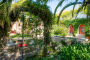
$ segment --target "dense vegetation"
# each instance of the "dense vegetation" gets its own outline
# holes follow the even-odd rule
[[[68,31],[69,29],[64,26],[66,25],[59,25],[61,26],[53,25],[52,24],[52,29],[51,34],[52,36],[56,35],[64,37],[67,35],[68,35]]]
[[[69,27],[69,25],[73,25],[74,27],[74,34],[77,34],[78,32],[78,28],[80,24],[83,24],[85,27],[85,31],[86,33],[89,29],[89,21],[86,20],[88,19],[82,18],[76,18],[78,19],[67,20],[62,23],[67,27]]]
[[[87,46],[81,44],[77,45],[78,44],[72,45],[67,46],[67,45],[63,40],[62,43],[64,43],[60,46],[58,48],[59,51],[57,53],[57,48],[55,51],[55,47],[58,47],[56,46],[62,44],[60,43],[50,42],[50,40],[51,42],[50,36],[50,32],[52,25],[53,22],[51,21],[53,20],[52,17],[52,13],[49,9],[47,5],[46,5],[48,1],[51,1],[49,0],[36,0],[36,2],[35,2],[32,0],[21,0],[17,3],[12,5],[12,6],[10,6],[11,2],[11,0],[4,0],[0,1],[0,8],[1,6],[2,10],[0,10],[0,31],[1,35],[0,36],[0,40],[2,37],[6,38],[4,37],[9,35],[7,35],[8,33],[9,30],[10,32],[10,25],[11,21],[15,21],[14,22],[20,17],[21,18],[19,14],[22,13],[23,15],[22,11],[25,12],[29,12],[30,15],[31,13],[35,15],[36,16],[37,16],[43,21],[44,25],[44,49],[42,49],[43,51],[43,53],[40,53],[31,57],[25,58],[28,60],[28,59],[43,60],[66,60],[66,59],[70,60],[74,59],[75,60],[86,60],[90,59],[89,52],[90,54],[90,48],[89,50],[90,46],[89,45],[85,45]],[[65,25],[61,27],[61,25],[59,29],[59,26],[54,32],[54,34],[58,35],[58,33],[60,33],[59,35],[64,36],[62,37],[66,36],[67,31],[67,29],[66,28],[62,28],[66,26],[67,28],[70,24],[74,26],[75,34],[77,33],[78,27],[81,23],[82,24],[85,26],[85,31],[89,30],[88,28],[89,24],[88,26],[89,22],[88,14],[87,12],[87,19],[88,17],[87,21],[86,19],[76,19],[70,20],[60,21],[60,24],[64,24]],[[77,10],[76,15],[77,17],[78,11],[79,13],[82,8],[88,6],[86,5],[90,6],[87,4],[90,4],[90,1],[89,0],[85,1],[87,0],[83,0],[83,2],[80,2],[78,3],[78,0],[77,0],[73,3],[71,3],[65,6],[61,11],[59,15],[60,16],[64,9],[72,5],[74,5],[75,8],[76,3],[77,4],[79,4],[84,3],[80,6],[79,10]],[[56,13],[57,8],[62,5],[62,3],[66,0],[60,0],[59,4],[58,5],[55,10]],[[30,23],[32,21],[28,21],[30,24],[29,25],[30,28],[32,25],[32,23]],[[36,30],[38,33],[39,35],[40,32],[41,31]],[[61,17],[66,17],[66,18],[68,17],[64,15]],[[57,22],[59,21],[60,17],[58,17],[58,21]],[[28,23],[25,20],[25,24]],[[29,31],[33,28],[31,28],[27,30],[29,30]],[[36,23],[37,23],[37,21],[33,21]],[[24,14],[22,17],[24,18]],[[25,30],[26,28],[24,24],[25,29],[24,27]],[[65,29],[66,29],[66,31],[64,31]],[[21,35],[18,36],[21,37]],[[5,40],[4,38],[3,42]],[[65,44],[65,46],[62,45]],[[51,47],[50,44],[50,43],[51,43]],[[9,8],[11,7],[11,9]],[[73,9],[74,11],[74,7]],[[87,10],[89,10],[88,8]],[[27,37],[26,35],[25,37]],[[0,41],[1,43],[1,39]],[[10,9],[10,12],[9,10]]]
[[[79,44],[78,43],[72,44],[72,45],[68,45],[68,46],[66,45],[67,43],[63,41],[61,44],[60,42],[57,43],[57,42],[55,42],[53,43],[52,47],[50,47],[48,49],[49,50],[49,55],[47,57],[44,57],[42,56],[42,53],[37,54],[30,57],[27,57],[26,60],[33,59],[33,60],[79,60],[80,59],[80,60],[89,60],[90,59],[90,55],[89,55],[90,54],[90,45],[87,44],[85,45],[79,43]],[[52,49],[52,47],[55,48],[55,50],[54,49]],[[51,49],[51,50],[50,50]]]

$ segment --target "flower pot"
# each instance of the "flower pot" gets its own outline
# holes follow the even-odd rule
[[[28,45],[27,44],[23,44],[24,47]]]
[[[86,38],[90,40],[90,36],[86,36]]]

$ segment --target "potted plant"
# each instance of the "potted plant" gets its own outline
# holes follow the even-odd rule
[[[90,34],[88,31],[86,32],[85,33],[86,38],[90,40]]]

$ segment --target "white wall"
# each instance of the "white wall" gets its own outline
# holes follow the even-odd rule
[[[12,29],[10,30],[15,31],[17,32],[15,33],[21,33],[21,29],[22,23],[21,22],[17,22],[16,22],[12,25]],[[20,27],[19,24],[19,23],[20,23]]]

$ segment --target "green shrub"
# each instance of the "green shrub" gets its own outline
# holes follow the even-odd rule
[[[30,57],[27,57],[26,60],[31,60],[29,59],[34,60],[89,60],[90,58],[90,45],[76,44],[77,45],[74,44],[72,45],[67,46],[69,47],[63,46],[63,48],[60,47],[60,49],[59,47],[60,51],[56,53],[56,51],[52,52],[56,54],[51,54],[47,57],[42,56],[41,53],[35,55]],[[58,46],[58,44],[54,42],[56,46],[57,44]],[[64,42],[65,44],[65,41]]]
[[[67,46],[67,43],[63,40],[61,40],[61,44],[65,46]]]
[[[58,27],[58,26],[54,28],[55,30],[54,31],[54,35],[58,35],[64,37],[68,34],[68,28],[65,28],[65,26],[62,26]]]
[[[63,46],[65,47],[60,49],[61,50],[61,54],[60,54],[62,57],[62,59],[67,60],[89,60],[90,58],[90,45],[89,48],[86,44],[86,46],[82,44],[76,44],[78,45],[74,45],[70,46],[70,45],[67,47]]]
[[[85,36],[90,36],[90,34],[88,30],[86,33],[85,31]]]
[[[58,46],[58,42],[51,42],[51,46],[52,45],[51,47],[54,51],[55,49],[55,47]]]

